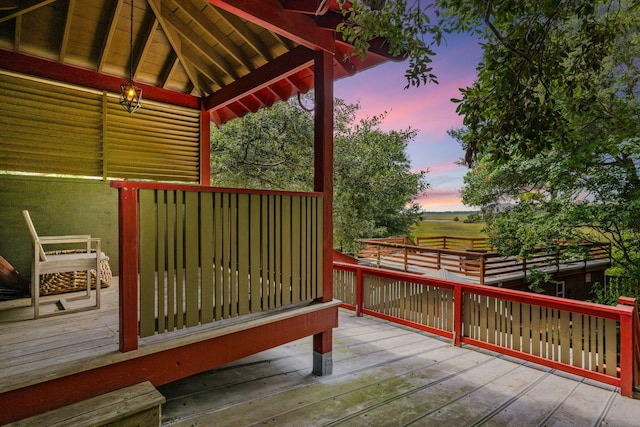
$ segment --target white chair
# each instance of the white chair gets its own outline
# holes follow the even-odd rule
[[[100,288],[101,284],[100,271],[100,264],[103,259],[107,259],[101,251],[100,238],[92,238],[88,235],[48,236],[38,236],[28,211],[24,209],[22,212],[30,232],[34,246],[34,255],[32,265],[31,294],[32,304],[34,308],[34,319],[51,315],[100,308]],[[40,303],[40,276],[44,274],[70,272],[75,271],[87,271],[87,284],[86,295],[58,300],[47,301],[51,303],[61,303],[63,310],[43,315],[39,313]],[[95,305],[88,306],[72,309],[65,306],[66,300],[86,299],[91,297],[91,270],[95,270],[96,280],[96,301]],[[43,245],[60,245],[63,244],[77,244],[82,244],[82,248],[72,253],[52,254],[46,254]]]

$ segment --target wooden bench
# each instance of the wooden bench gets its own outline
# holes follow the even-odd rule
[[[40,426],[72,426],[76,427],[87,426],[159,426],[161,419],[161,406],[166,400],[149,381],[141,383],[62,407],[18,421],[8,425],[13,427]]]

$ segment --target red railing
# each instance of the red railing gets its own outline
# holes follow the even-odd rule
[[[114,181],[111,185],[119,190],[120,316],[120,350],[124,352],[138,349],[138,339],[245,315],[258,313],[324,297],[324,270],[323,193],[310,193],[231,189],[183,185]]]
[[[499,288],[432,279],[414,274],[334,262],[334,297],[343,301],[343,306],[356,311],[357,315],[366,314],[422,330],[451,339],[454,345],[468,344],[550,367],[618,387],[623,395],[630,396],[638,382],[638,368],[640,364],[640,324],[635,299],[621,298],[616,307]]]

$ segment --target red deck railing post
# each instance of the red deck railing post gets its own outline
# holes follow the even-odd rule
[[[362,313],[364,301],[364,277],[363,272],[361,268],[356,268],[356,316],[362,317]]]
[[[453,301],[454,305],[453,310],[454,321],[453,328],[453,346],[460,346],[461,342],[462,329],[463,307],[463,289],[462,284],[456,283],[454,289],[454,294]]]
[[[138,349],[138,192],[137,188],[127,187],[120,187],[119,192],[119,296],[120,352],[126,352]]]
[[[634,298],[624,297],[620,297],[618,301],[619,303],[617,307],[621,309],[620,322],[620,382],[620,392],[623,396],[632,397],[637,377],[637,371],[635,363],[635,355],[637,338],[637,330],[634,334],[634,325],[635,321],[634,316],[638,316],[636,301]]]

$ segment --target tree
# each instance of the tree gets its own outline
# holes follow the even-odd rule
[[[537,244],[547,244],[556,239],[607,240],[613,243],[615,260],[625,276],[640,277],[640,115],[640,6],[637,1],[574,1],[542,2],[524,0],[507,2],[477,1],[441,1],[447,6],[451,29],[477,31],[485,39],[483,59],[478,68],[478,77],[473,86],[461,90],[458,111],[464,118],[464,128],[453,132],[467,152],[465,160],[472,169],[465,179],[463,202],[478,206],[502,200],[518,201],[517,207],[508,212],[494,216],[487,223],[493,244],[505,253],[524,256]]]
[[[410,162],[405,150],[408,143],[417,133],[412,129],[384,132],[378,128],[384,119],[383,115],[356,120],[359,104],[347,104],[337,98],[334,113],[334,240],[337,247],[349,253],[355,253],[358,248],[357,239],[408,234],[411,226],[419,220],[419,206],[411,200],[427,187],[424,171],[412,172]],[[271,107],[232,121],[213,131],[211,139],[211,164],[212,184],[217,186],[308,191],[313,190],[313,116],[298,101],[276,103]]]

